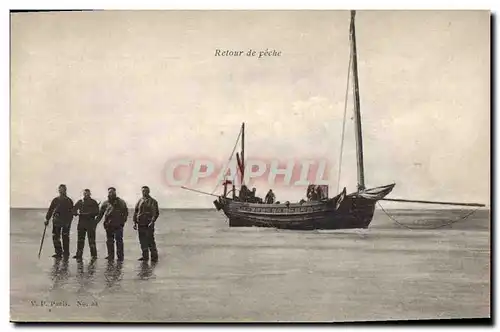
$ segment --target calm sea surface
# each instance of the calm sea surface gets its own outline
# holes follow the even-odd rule
[[[15,321],[146,321],[150,322],[189,321],[193,322],[248,321],[332,321],[490,317],[490,230],[489,210],[480,210],[467,219],[439,229],[408,229],[396,224],[381,211],[377,211],[369,230],[298,231],[252,228],[229,228],[222,214],[211,210],[163,210],[157,225],[156,237],[161,260],[154,266],[137,262],[140,252],[137,235],[129,222],[125,229],[125,260],[122,265],[105,261],[105,236],[101,223],[97,231],[98,260],[91,263],[87,243],[83,262],[79,264],[74,259],[57,263],[50,257],[53,253],[50,229],[46,235],[41,260],[37,255],[43,228],[45,210],[11,209],[11,319]],[[391,210],[390,214],[403,224],[412,227],[436,227],[464,215],[465,211]],[[73,223],[70,244],[73,255],[76,248],[76,218]]]

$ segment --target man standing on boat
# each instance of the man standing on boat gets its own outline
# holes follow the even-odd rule
[[[266,195],[265,200],[266,204],[273,204],[275,200],[275,195],[272,190],[271,188]]]
[[[78,230],[77,253],[73,258],[78,259],[82,259],[86,234],[88,237],[88,241],[92,259],[97,258],[96,237],[96,224],[95,219],[99,212],[99,205],[95,200],[91,198],[91,193],[89,189],[85,189],[83,193],[83,199],[78,200],[74,207],[74,215],[79,216],[79,220],[77,230]]]
[[[311,201],[312,199],[314,189],[314,185],[309,185],[307,189],[307,194],[306,194],[308,201]]]
[[[246,185],[242,185],[240,191],[240,196],[239,194],[240,201],[245,202],[249,200],[250,196],[250,191]]]
[[[70,240],[69,237],[71,224],[73,217],[73,202],[67,195],[67,190],[66,185],[62,184],[58,186],[59,196],[54,198],[51,203],[46,216],[45,226],[49,224],[51,218],[53,221],[53,227],[52,234],[55,253],[52,257],[56,258],[60,258],[64,256],[65,259],[69,258],[69,244]],[[62,238],[62,247],[61,244],[61,236]]]
[[[144,186],[141,188],[142,192],[142,198],[137,202],[133,216],[134,226],[134,230],[138,231],[139,240],[142,252],[142,257],[138,259],[141,261],[145,261],[149,260],[149,255],[151,252],[151,261],[155,263],[158,259],[158,253],[154,237],[155,223],[159,215],[159,210],[157,201],[150,196],[150,190],[148,186]]]
[[[108,189],[108,200],[102,204],[96,222],[97,225],[104,216],[104,226],[106,233],[107,241],[106,241],[108,256],[105,258],[109,260],[114,260],[115,248],[114,244],[116,240],[116,252],[118,261],[123,261],[124,257],[123,232],[124,225],[128,217],[128,210],[125,201],[116,196],[116,190],[113,186]]]
[[[317,190],[318,189],[317,186],[313,185],[310,185],[308,189],[307,197],[309,201],[315,201],[319,200],[319,194]]]

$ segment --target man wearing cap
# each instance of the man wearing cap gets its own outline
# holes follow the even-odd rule
[[[63,257],[67,259],[70,255],[69,250],[69,245],[70,241],[69,237],[71,224],[73,217],[73,202],[67,195],[67,189],[66,185],[62,184],[58,186],[59,195],[52,200],[45,218],[45,225],[47,226],[52,218],[53,224],[52,235],[55,254],[51,257],[58,258]],[[62,239],[62,247],[61,244],[61,237]]]
[[[79,215],[79,220],[77,230],[78,230],[77,253],[73,258],[78,259],[82,259],[86,234],[88,237],[88,241],[92,259],[97,258],[96,237],[96,225],[95,218],[99,213],[99,205],[95,200],[91,198],[91,193],[89,189],[85,189],[83,193],[83,199],[78,200],[73,209],[75,216]]]
[[[108,190],[108,199],[102,204],[96,220],[96,225],[104,216],[104,227],[106,231],[106,242],[108,255],[105,259],[113,260],[115,255],[115,241],[116,243],[116,253],[118,261],[123,261],[124,257],[123,230],[125,224],[128,217],[128,209],[125,201],[117,196],[115,187],[110,187]]]
[[[142,186],[142,197],[136,204],[133,218],[134,224],[134,230],[138,231],[139,240],[142,252],[142,256],[138,259],[141,261],[145,261],[149,260],[149,255],[151,252],[151,261],[155,263],[158,259],[158,253],[154,237],[155,223],[159,215],[159,210],[157,201],[150,196],[150,190],[148,186]]]

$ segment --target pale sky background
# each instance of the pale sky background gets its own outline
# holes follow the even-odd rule
[[[246,156],[280,159],[318,157],[331,160],[330,191],[335,191],[349,52],[349,11],[137,11],[107,12],[24,13],[11,15],[11,207],[47,207],[59,183],[67,183],[70,197],[77,199],[83,188],[90,188],[95,198],[104,200],[107,186],[116,186],[119,194],[130,206],[136,202],[142,185],[148,184],[162,207],[211,207],[213,198],[167,186],[162,182],[165,162],[180,156],[207,157],[223,162],[229,157],[242,121],[247,125]],[[490,165],[490,13],[485,11],[358,11],[356,20],[366,185],[370,187],[397,182],[391,197],[489,203]],[[356,182],[356,171],[351,99],[349,106],[341,184],[353,192]],[[213,57],[216,48],[235,50],[274,49],[282,52],[281,57],[259,59],[250,57]],[[304,196],[303,190],[275,188],[278,200],[297,200]],[[196,189],[212,191],[214,185],[210,184]],[[264,195],[267,188],[257,188]]]

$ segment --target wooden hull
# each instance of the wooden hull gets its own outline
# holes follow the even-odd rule
[[[367,228],[371,223],[373,216],[376,202],[392,190],[392,185],[383,188],[388,188],[380,195],[368,198],[355,194],[347,195],[339,202],[336,198],[320,202],[308,202],[301,204],[297,203],[291,204],[259,204],[235,201],[230,199],[221,199],[219,206],[228,218],[230,227],[270,227],[282,229],[307,230],[320,229],[342,229]]]

